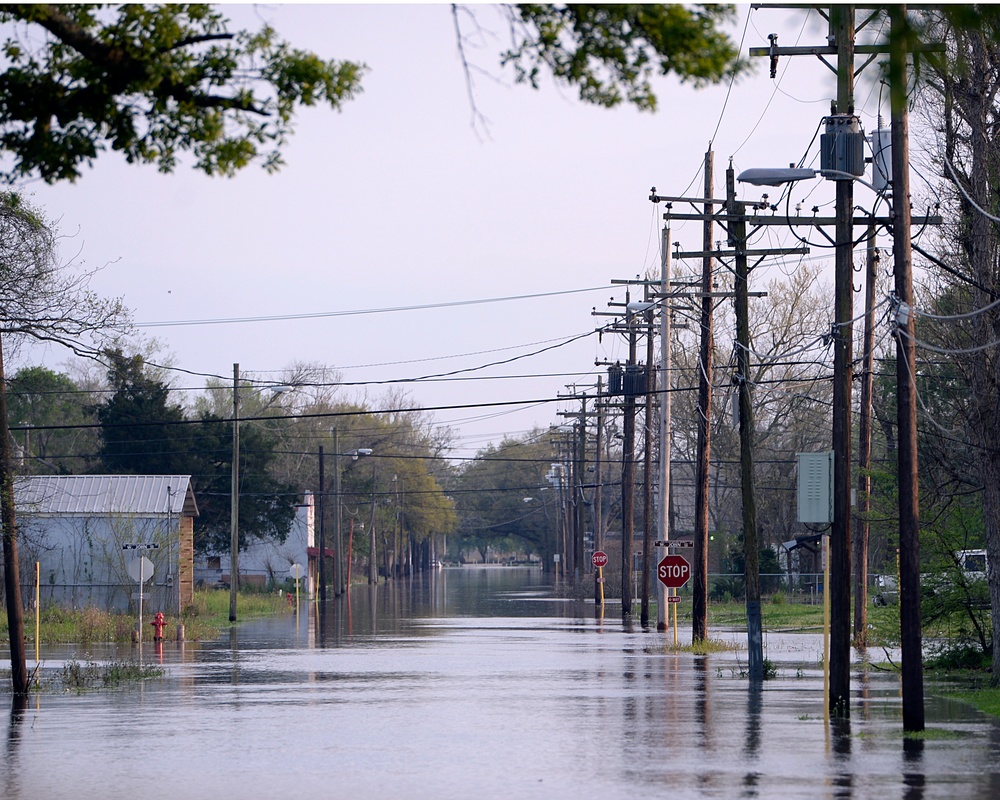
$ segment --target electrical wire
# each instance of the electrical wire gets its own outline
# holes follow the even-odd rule
[[[403,306],[305,313],[278,315],[268,315],[233,318],[212,318],[196,320],[178,320],[135,323],[135,327],[142,328],[187,326],[192,325],[209,325],[300,320],[377,314],[458,307],[543,298],[607,290],[611,285],[519,295]]]

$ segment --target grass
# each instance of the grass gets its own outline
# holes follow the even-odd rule
[[[113,661],[101,664],[91,661],[82,664],[74,660],[65,663],[59,681],[63,690],[80,692],[88,689],[113,688],[126,684],[162,676],[165,672],[161,668],[123,660]]]
[[[777,602],[764,600],[761,605],[762,622],[766,630],[773,630],[794,631],[821,628],[823,623],[823,605],[812,605],[788,601],[783,595],[779,595],[781,599]],[[726,602],[710,602],[708,606],[709,626],[746,626],[746,608],[744,602],[728,601]],[[678,615],[681,620],[690,621],[692,616],[690,598],[684,597]]]
[[[80,644],[116,642],[125,643],[130,641],[137,622],[137,615],[133,613],[108,612],[95,608],[67,609],[56,605],[42,609],[40,621],[40,641],[46,644]],[[196,591],[194,603],[181,615],[180,621],[185,625],[185,639],[191,641],[215,639],[229,626],[229,591],[211,589]],[[287,612],[288,606],[284,596],[273,593],[246,592],[239,594],[237,604],[239,621],[276,614]],[[30,612],[25,615],[25,630],[27,641],[33,644],[35,631],[34,613]],[[9,634],[6,614],[0,614],[0,643],[9,643]],[[165,634],[167,639],[175,638],[178,619],[168,614]],[[144,619],[144,639],[152,639],[152,610]]]
[[[958,699],[971,705],[983,713],[1000,718],[1000,688],[984,688],[976,690],[953,693],[946,694],[946,696]]]

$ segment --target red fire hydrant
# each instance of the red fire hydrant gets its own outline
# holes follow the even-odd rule
[[[154,619],[151,623],[154,628],[154,641],[163,641],[164,637],[163,634],[163,630],[166,624],[164,614],[161,612],[157,612],[154,617]]]

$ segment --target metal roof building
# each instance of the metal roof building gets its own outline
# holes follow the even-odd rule
[[[189,475],[60,475],[55,476],[28,476],[15,479],[15,499],[18,509],[32,514],[83,515],[122,513],[141,515],[189,514],[196,517],[198,513]]]
[[[43,602],[75,606],[97,605],[112,609],[126,609],[135,598],[137,589],[128,576],[129,562],[138,557],[147,556],[154,564],[153,576],[140,592],[158,610],[176,614],[194,602],[194,567],[193,524],[198,511],[189,475],[52,475],[16,477],[14,487],[22,577],[34,576],[37,562]],[[28,587],[23,587],[26,596],[33,596]]]

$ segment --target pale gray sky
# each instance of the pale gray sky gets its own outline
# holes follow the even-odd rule
[[[723,116],[728,86],[697,91],[668,79],[657,82],[661,110],[654,114],[588,107],[547,78],[541,91],[518,85],[498,65],[505,27],[493,7],[475,7],[483,28],[496,34],[468,55],[498,79],[476,75],[476,103],[489,122],[488,135],[476,134],[448,5],[228,5],[235,28],[269,22],[294,46],[369,64],[363,94],[338,113],[316,108],[299,112],[282,171],[273,176],[254,166],[233,179],[211,179],[184,167],[166,176],[108,153],[74,185],[26,187],[68,236],[64,256],[78,251],[88,266],[106,265],[92,285],[103,294],[122,296],[139,323],[304,314],[447,303],[598,287],[657,268],[660,215],[647,199],[651,185],[663,194],[700,193],[702,156],[714,135],[717,192],[724,192],[724,171],[732,155],[737,171],[753,166],[785,166],[803,156],[835,92],[834,74],[815,58],[782,59],[777,90],[765,59],[733,88]],[[143,328],[161,341],[178,368],[227,377],[237,361],[246,372],[274,374],[298,360],[338,367],[345,382],[386,381],[449,372],[528,353],[589,331],[605,320],[590,315],[620,289],[505,302],[304,320]],[[623,358],[623,347],[611,337],[593,337],[469,376],[544,376],[403,384],[412,399],[424,407],[554,398],[570,383],[594,383],[594,360]],[[462,448],[477,449],[492,439],[557,422],[558,405],[439,411],[435,419],[460,431]],[[753,11],[741,51],[767,44],[767,33],[779,32],[782,45],[823,43],[826,27],[815,14],[785,9]],[[875,129],[879,96],[871,68],[858,85],[858,109],[867,130]],[[690,248],[700,247],[700,226],[674,224],[673,239]],[[367,396],[374,408],[389,385],[344,389],[348,397]],[[58,352],[23,354],[57,367],[66,359]],[[733,39],[742,40],[748,7],[742,6]],[[195,378],[178,376],[177,386],[199,386]]]

